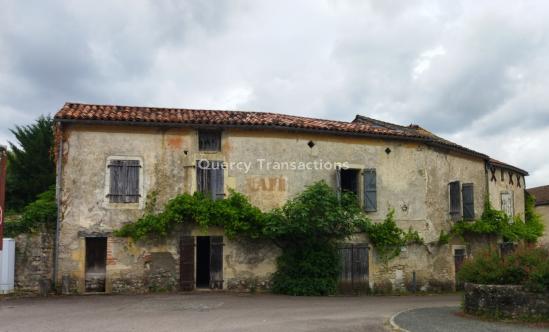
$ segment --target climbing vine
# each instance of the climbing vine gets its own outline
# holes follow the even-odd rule
[[[200,193],[179,195],[168,202],[162,212],[154,213],[151,208],[137,221],[125,225],[114,233],[115,235],[140,239],[150,235],[166,236],[182,223],[194,223],[203,228],[214,226],[223,227],[227,237],[231,238],[268,239],[283,250],[277,261],[277,270],[272,279],[274,292],[296,295],[322,295],[333,294],[336,290],[341,264],[337,249],[337,244],[353,234],[361,232],[367,233],[380,258],[385,262],[399,255],[402,246],[413,243],[424,243],[418,233],[410,229],[406,232],[398,228],[394,220],[394,210],[390,210],[385,220],[380,223],[374,223],[369,220],[360,207],[357,198],[353,194],[345,192],[338,194],[322,180],[308,187],[300,194],[289,200],[280,208],[265,212],[252,205],[244,195],[231,190],[227,198],[222,200],[212,200]]]
[[[386,263],[393,258],[397,257],[401,252],[402,247],[412,244],[424,244],[423,240],[418,233],[410,228],[405,232],[396,225],[394,218],[395,209],[390,209],[384,221],[380,223],[373,223],[369,221],[364,222],[361,226],[361,228],[368,236],[371,242],[375,248],[378,256],[384,263]]]
[[[462,237],[468,234],[489,235],[501,236],[506,241],[519,241],[534,242],[543,234],[544,226],[540,216],[534,211],[535,201],[534,196],[526,195],[525,210],[525,217],[524,221],[520,216],[511,217],[502,211],[497,210],[493,208],[488,200],[485,201],[484,210],[481,218],[472,222],[462,221],[455,223],[448,233],[442,231],[439,238],[438,244],[445,244],[449,242],[452,237],[457,236]]]

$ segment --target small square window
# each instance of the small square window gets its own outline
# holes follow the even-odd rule
[[[199,151],[221,151],[221,131],[206,130],[202,130],[198,132],[199,138]]]

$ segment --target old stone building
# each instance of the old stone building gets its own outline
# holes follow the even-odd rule
[[[542,217],[545,227],[544,231],[544,235],[539,239],[540,244],[544,245],[549,247],[549,185],[545,185],[547,186],[543,186],[532,188],[527,190],[529,194],[535,196],[535,209],[538,214]]]
[[[373,289],[406,290],[415,279],[418,289],[451,289],[454,285],[456,267],[471,250],[464,242],[436,245],[441,231],[448,231],[455,220],[479,218],[486,197],[496,206],[513,215],[524,215],[525,171],[491,159],[487,156],[445,140],[416,125],[400,126],[360,116],[349,122],[332,121],[269,113],[91,105],[68,103],[55,116],[58,128],[59,243],[56,278],[70,283],[71,291],[140,292],[152,290],[204,287],[231,289],[268,288],[270,275],[274,272],[278,249],[269,243],[244,243],[228,240],[221,229],[209,229],[206,233],[190,226],[164,238],[137,241],[113,236],[112,231],[141,217],[147,209],[161,209],[168,200],[180,193],[207,192],[215,199],[224,197],[231,188],[248,196],[252,203],[264,210],[279,206],[314,182],[324,180],[335,188],[356,192],[369,218],[375,221],[382,221],[391,207],[400,228],[417,230],[427,244],[409,246],[387,265],[379,263],[366,235],[358,234],[349,239],[347,247],[360,257],[362,267],[354,277]]]

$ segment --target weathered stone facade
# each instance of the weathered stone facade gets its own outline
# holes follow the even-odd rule
[[[501,318],[513,319],[534,320],[534,319],[545,320],[549,319],[549,293],[534,293],[526,291],[522,286],[504,285],[483,285],[466,283],[465,287],[464,298],[464,311],[468,314]]]
[[[51,232],[44,231],[36,234],[24,234],[20,235],[15,238],[16,249],[15,260],[15,286],[18,292],[22,292],[39,293],[43,291],[47,291],[50,287],[52,279],[53,259],[54,241],[55,235]]]
[[[419,142],[390,139],[331,135],[327,134],[263,129],[223,128],[221,149],[217,152],[200,152],[198,146],[198,131],[194,128],[78,124],[64,124],[61,184],[61,223],[58,279],[67,274],[72,278],[75,292],[85,292],[85,238],[91,236],[107,237],[106,292],[139,292],[177,289],[180,277],[180,256],[179,235],[223,236],[222,229],[210,229],[205,232],[195,228],[182,229],[167,238],[135,242],[129,239],[112,237],[112,231],[142,216],[154,196],[157,204],[152,209],[158,210],[171,198],[181,193],[197,191],[196,160],[221,160],[229,164],[224,170],[224,192],[233,189],[248,196],[253,204],[264,210],[279,206],[302,191],[306,186],[320,180],[336,187],[335,169],[331,168],[308,170],[276,168],[276,162],[313,162],[345,163],[350,168],[359,171],[373,168],[377,169],[377,211],[368,213],[372,221],[381,221],[392,207],[399,227],[416,229],[427,244],[410,246],[386,265],[376,259],[375,250],[370,250],[369,282],[372,289],[388,288],[392,291],[410,290],[414,271],[418,290],[448,290],[454,287],[455,274],[454,247],[466,245],[458,242],[440,246],[436,244],[441,231],[449,231],[453,222],[449,212],[448,184],[453,181],[474,184],[474,217],[480,216],[486,196],[492,186],[488,180],[486,160],[457,151],[436,147]],[[268,289],[270,276],[274,272],[278,248],[266,243],[239,243],[225,238],[223,250],[223,289]],[[107,197],[108,183],[107,166],[110,159],[119,157],[140,160],[140,199],[135,203],[110,203]],[[228,166],[231,162],[250,165],[249,169]],[[514,194],[516,203],[525,201],[518,189]],[[367,236],[358,236],[349,240],[368,243]],[[358,193],[363,192],[363,184],[359,181]]]

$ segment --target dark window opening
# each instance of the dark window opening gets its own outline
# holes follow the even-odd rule
[[[221,131],[207,130],[199,131],[199,151],[221,151]]]
[[[355,169],[341,169],[341,182],[340,186],[342,191],[352,192],[353,193],[358,196],[358,179],[359,171]]]
[[[110,182],[108,198],[111,203],[138,203],[140,195],[139,188],[139,180],[140,164],[139,160],[111,160],[108,166],[110,174]]]
[[[457,275],[461,268],[465,260],[466,256],[466,254],[465,249],[455,249],[454,252],[454,258],[455,276],[455,280],[456,290],[460,290],[463,289],[463,284],[457,277]]]
[[[312,141],[310,141],[306,144],[311,148],[313,148],[315,145],[316,144]]]
[[[210,236],[197,236],[196,239],[197,252],[196,253],[196,288],[208,288],[210,285]]]
[[[91,237],[86,239],[85,247],[86,245],[85,278],[85,288],[86,292],[105,292],[106,267],[107,249],[107,238],[103,237]]]
[[[515,243],[511,242],[502,242],[504,243],[500,243],[500,252],[502,258],[511,254],[516,250],[516,246]]]

